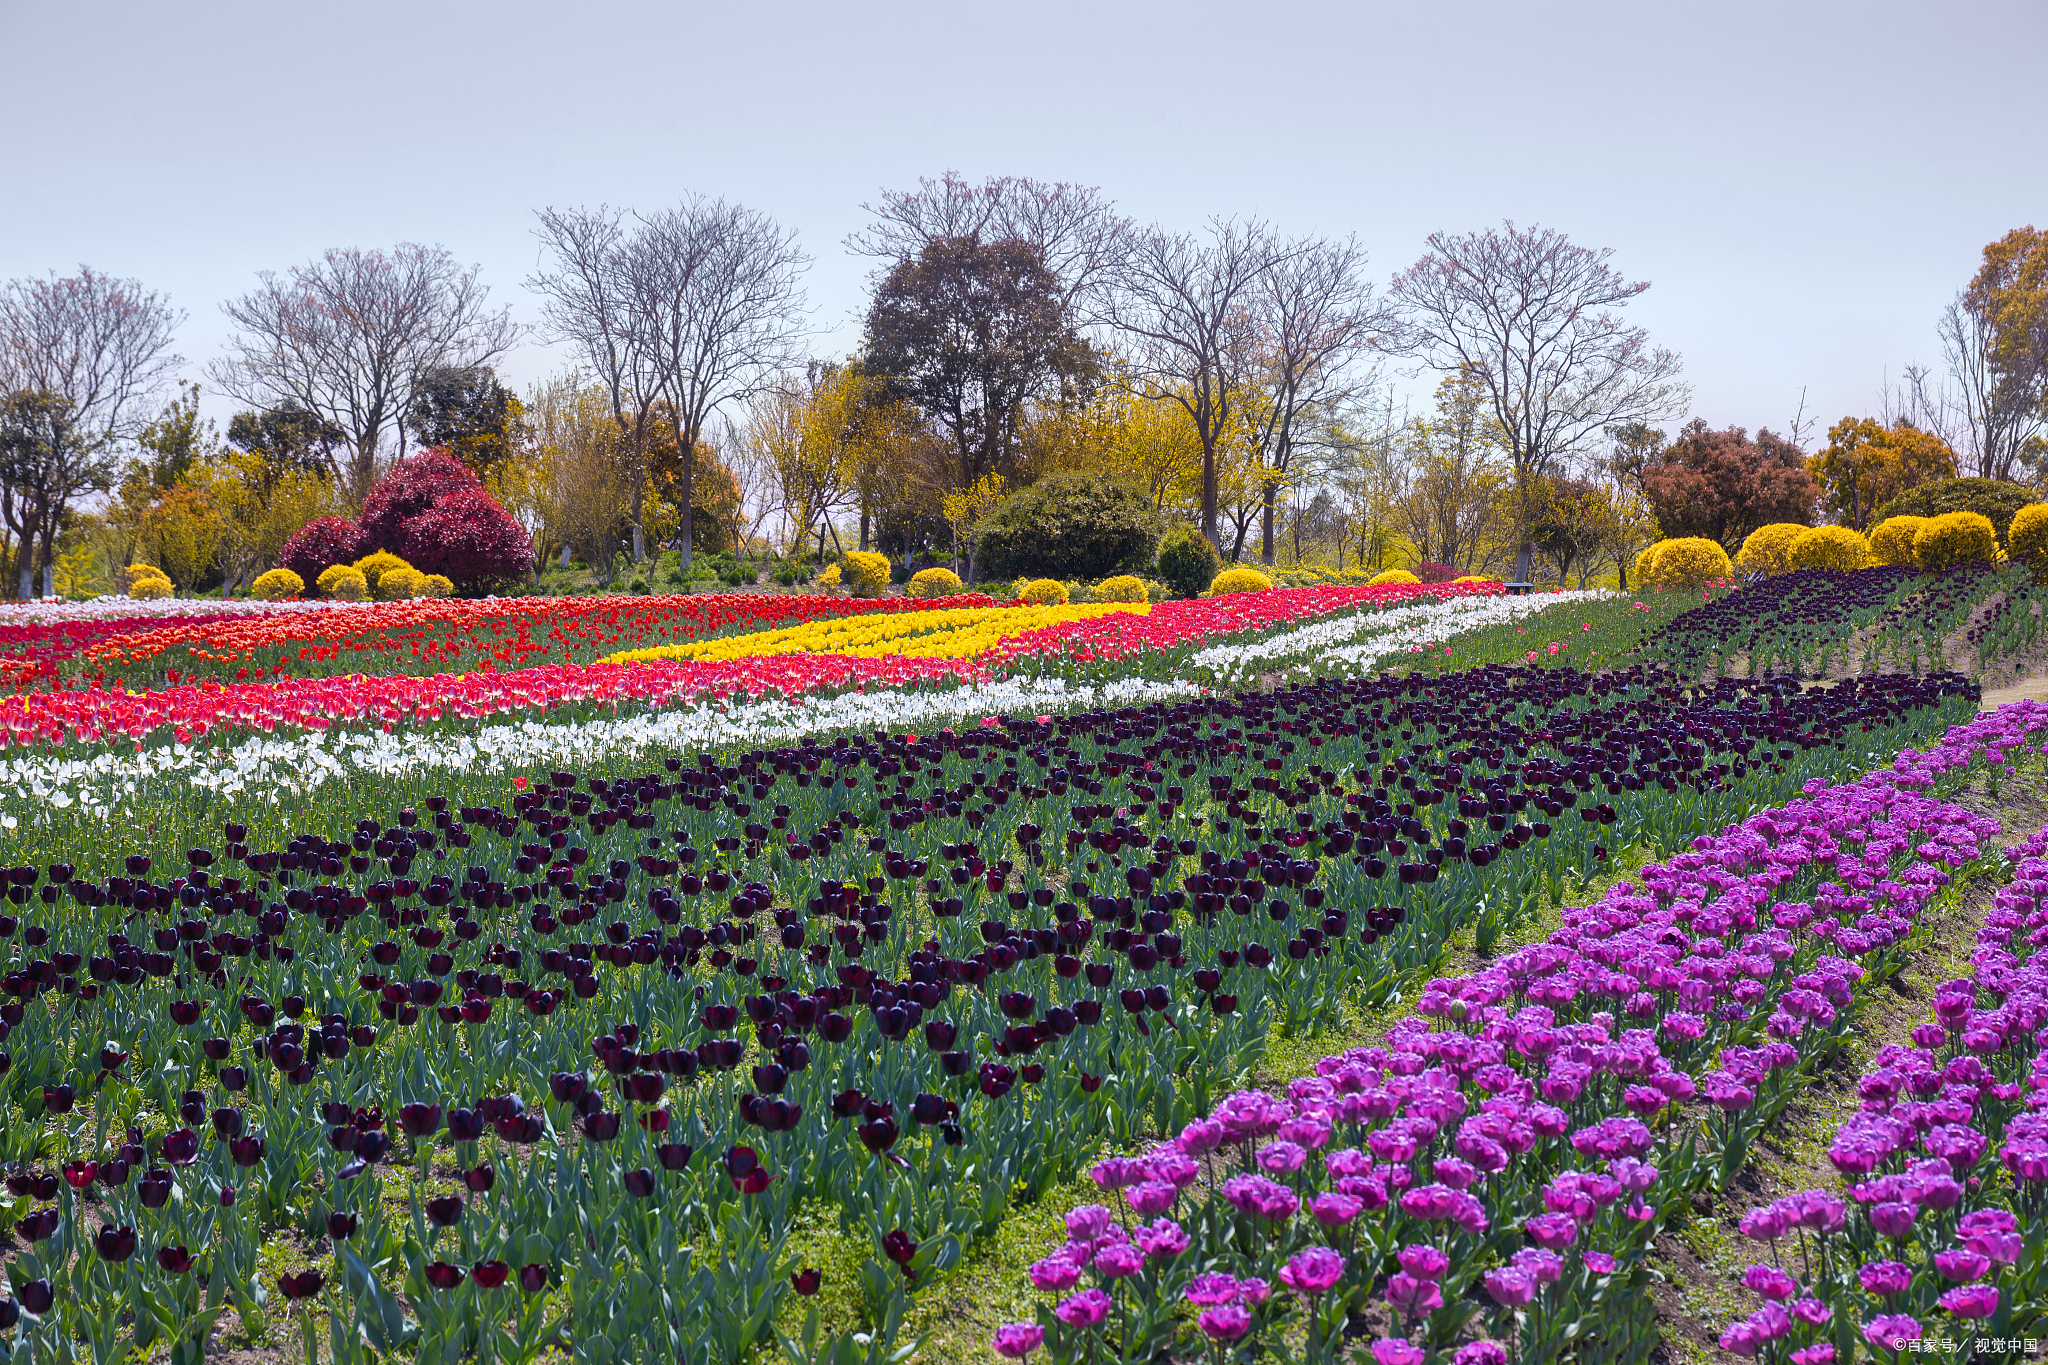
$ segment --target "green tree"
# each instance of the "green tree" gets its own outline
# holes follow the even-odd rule
[[[464,367],[444,366],[429,369],[416,384],[406,416],[406,425],[417,446],[446,448],[482,479],[488,479],[517,446],[525,408],[517,396],[498,381],[492,366],[477,365]]]
[[[886,397],[909,402],[945,432],[953,447],[954,490],[969,489],[987,473],[1015,473],[1020,425],[1028,403],[1085,398],[1097,380],[1097,358],[1073,325],[1061,283],[1032,245],[1015,238],[985,242],[970,236],[933,240],[914,258],[900,261],[880,283],[868,314],[861,369],[883,382]]]

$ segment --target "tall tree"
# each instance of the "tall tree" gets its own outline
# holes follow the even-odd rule
[[[35,595],[34,578],[39,561],[47,583],[54,570],[54,544],[75,498],[105,489],[112,484],[116,464],[110,450],[76,420],[76,406],[66,396],[46,390],[17,389],[0,397],[0,519],[17,540],[18,595],[25,600]]]
[[[965,490],[990,473],[1011,474],[1026,404],[1069,396],[1086,399],[1097,374],[1096,358],[1074,325],[1058,280],[1030,243],[1012,238],[984,242],[972,236],[938,239],[890,270],[878,287],[868,315],[860,369],[880,381],[888,397],[910,403],[945,432],[954,450],[954,491]]]
[[[1642,481],[1660,527],[1667,537],[1699,536],[1717,541],[1732,553],[1751,532],[1766,524],[1785,522],[1811,524],[1822,491],[1797,447],[1764,429],[1752,441],[1743,428],[1710,429],[1702,418],[1685,425],[1678,439],[1643,472]]]
[[[1979,272],[1943,313],[1939,326],[1945,359],[1959,388],[1979,477],[2011,480],[2022,466],[2037,470],[2048,461],[2048,232],[2029,227],[2015,230],[1985,247]]]
[[[692,196],[677,207],[626,222],[623,210],[542,210],[539,233],[556,266],[528,281],[547,301],[547,317],[557,336],[575,343],[610,396],[615,420],[633,455],[632,524],[635,559],[644,559],[650,426],[664,419],[673,448],[682,453],[681,488],[693,488],[697,443],[720,404],[745,397],[776,372],[795,362],[805,313],[800,277],[810,261],[790,233],[761,213],[725,202]],[[684,563],[691,555],[691,515],[687,496],[679,511],[678,537]]]
[[[1262,391],[1253,454],[1261,470],[1262,561],[1270,567],[1275,563],[1275,506],[1279,489],[1296,475],[1297,454],[1314,414],[1329,414],[1352,399],[1364,377],[1353,366],[1384,322],[1374,304],[1370,282],[1362,274],[1366,254],[1354,239],[1305,241],[1283,251],[1266,273],[1256,294],[1258,336],[1255,346],[1254,374]]]
[[[1253,313],[1268,274],[1290,255],[1264,223],[1217,220],[1211,222],[1207,241],[1155,229],[1134,236],[1118,268],[1106,304],[1106,320],[1132,344],[1128,370],[1140,393],[1152,400],[1179,403],[1191,418],[1202,449],[1200,530],[1220,550],[1218,518],[1219,466],[1225,436],[1238,414],[1253,363],[1257,332]]]
[[[1031,244],[1043,265],[1058,279],[1064,302],[1079,315],[1088,316],[1097,293],[1108,284],[1129,243],[1130,225],[1095,188],[1019,177],[992,177],[975,186],[950,171],[938,179],[921,178],[918,190],[887,193],[864,208],[876,222],[847,238],[846,246],[856,253],[896,263],[917,258],[935,242],[964,238],[985,242],[1015,240]]]
[[[1541,476],[1595,432],[1615,423],[1654,421],[1680,410],[1688,397],[1676,353],[1650,346],[1645,329],[1625,325],[1618,311],[1650,286],[1626,280],[1606,264],[1611,251],[1578,247],[1553,229],[1519,229],[1509,221],[1503,228],[1464,234],[1432,233],[1429,253],[1394,280],[1390,292],[1397,318],[1387,345],[1397,353],[1420,357],[1441,371],[1474,374],[1484,383],[1510,459],[1515,483],[1518,535],[1517,578],[1525,581],[1534,547],[1531,536]]]
[[[806,308],[801,279],[811,260],[789,231],[763,213],[721,200],[691,196],[679,205],[642,220],[641,245],[648,285],[649,323],[674,448],[681,457],[676,500],[681,558],[687,564],[692,551],[697,450],[714,412],[726,402],[743,399],[798,360]]]
[[[522,332],[507,308],[492,312],[477,267],[462,268],[444,248],[405,243],[387,251],[337,247],[310,264],[260,274],[258,288],[222,306],[237,332],[209,372],[227,393],[263,409],[290,400],[346,433],[346,445],[336,447],[333,473],[353,503],[360,504],[377,478],[387,436],[404,452],[404,417],[424,376],[437,368],[490,366],[514,346]]]
[[[39,528],[40,545],[21,545],[21,594],[30,595],[34,561],[39,553],[47,588],[54,561],[56,533],[71,499],[111,486],[116,448],[140,433],[155,399],[182,359],[170,351],[172,335],[184,317],[162,294],[83,266],[76,276],[13,280],[0,287],[0,395],[20,396],[12,408],[14,455],[9,458],[14,476],[28,481],[9,491],[12,502],[37,509],[26,520]]]

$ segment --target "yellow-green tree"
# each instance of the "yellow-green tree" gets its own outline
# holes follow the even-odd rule
[[[1956,454],[1942,438],[1900,422],[1888,428],[1871,418],[1844,418],[1829,430],[1827,447],[1808,460],[1808,468],[1824,489],[1830,512],[1853,530],[1865,531],[1874,509],[1901,493],[1928,481],[1956,476]]]

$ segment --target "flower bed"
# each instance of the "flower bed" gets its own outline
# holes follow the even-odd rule
[[[1426,968],[1481,899],[1509,917],[1538,887],[1597,859],[1605,837],[1673,844],[1848,761],[1869,762],[1970,700],[1957,679],[1888,679],[1804,694],[1761,683],[1685,692],[1657,675],[1494,670],[1445,680],[1361,678],[1288,691],[1001,719],[953,733],[853,734],[586,771],[400,774],[319,808],[230,806],[214,832],[138,846],[134,824],[102,822],[8,872],[5,1089],[22,1152],[20,1322],[39,1355],[68,1339],[110,1356],[137,1343],[194,1351],[224,1302],[252,1320],[281,1305],[383,1351],[410,1332],[523,1359],[550,1340],[675,1343],[732,1360],[757,1343],[791,1283],[781,1255],[802,1202],[826,1203],[875,1253],[863,1293],[880,1323],[1026,1196],[1092,1160],[1095,1143],[1206,1115],[1277,1028],[1302,1027]],[[1568,962],[1535,964],[1583,993],[1549,1008],[1591,1014],[1608,989],[1587,964],[1642,948],[1604,906]],[[258,1274],[261,1248],[283,1226],[315,1239],[283,1279]],[[1429,1061],[1472,1086],[1494,1072],[1438,1042]],[[18,791],[0,799],[18,826],[45,818]],[[1305,1261],[1286,1282],[1309,1294],[1328,1264]],[[1730,1017],[1704,1026],[1711,1041],[1764,1025]],[[1899,811],[1934,805],[1891,784]],[[1589,1115],[1615,1087],[1588,1085]]]

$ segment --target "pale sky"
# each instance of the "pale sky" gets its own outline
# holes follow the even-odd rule
[[[634,3],[104,3],[0,0],[0,99],[9,168],[0,183],[0,279],[90,266],[162,288],[190,314],[178,342],[194,378],[226,336],[219,302],[329,246],[446,245],[523,318],[535,319],[533,209],[603,202],[654,209],[692,190],[758,207],[795,229],[817,260],[808,277],[821,355],[851,348],[871,264],[842,249],[868,198],[940,173],[1025,175],[1099,186],[1132,218],[1195,229],[1210,215],[1262,216],[1289,233],[1357,234],[1380,281],[1420,256],[1427,233],[1514,221],[1557,228],[1652,286],[1630,313],[1684,359],[1700,417],[1783,430],[1804,388],[1821,424],[1874,409],[1879,382],[1911,361],[1939,365],[1935,318],[1998,234],[2048,217],[2048,5],[2041,0],[1868,4],[1320,3],[759,4]],[[500,367],[520,387],[568,362],[567,353],[531,345]]]

